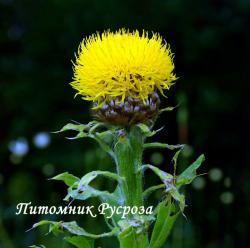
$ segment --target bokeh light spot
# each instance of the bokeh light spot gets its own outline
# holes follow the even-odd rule
[[[23,156],[27,154],[29,150],[29,148],[27,140],[24,138],[19,138],[10,142],[8,147],[11,153],[12,153],[17,156]]]
[[[221,180],[223,176],[223,173],[221,169],[217,168],[214,168],[210,170],[208,174],[210,179],[215,182],[217,182]]]
[[[154,152],[154,154],[153,152],[150,158],[151,163],[155,165],[158,165],[162,164],[163,160],[163,156],[162,154],[158,152]]]
[[[202,177],[197,177],[192,183],[193,188],[197,190],[202,190],[205,186],[206,182],[204,178]]]
[[[220,197],[221,202],[224,204],[231,204],[234,200],[234,196],[232,192],[226,191],[227,192],[223,192]]]
[[[36,147],[40,149],[46,148],[50,143],[50,135],[48,133],[44,132],[40,132],[36,134],[33,138],[33,142]]]
[[[54,174],[55,170],[55,168],[53,164],[47,163],[49,164],[46,164],[44,165],[42,171],[43,169],[43,173],[47,176],[50,176]]]

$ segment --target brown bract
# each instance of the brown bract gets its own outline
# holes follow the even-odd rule
[[[153,122],[156,118],[158,114],[160,101],[158,94],[155,92],[151,93],[146,101],[140,99],[129,97],[131,96],[125,98],[124,102],[122,102],[120,97],[112,98],[105,102],[101,107],[97,109],[93,108],[92,113],[95,118],[105,123],[116,125],[129,125],[138,123]],[[92,107],[96,107],[98,103],[94,102]]]

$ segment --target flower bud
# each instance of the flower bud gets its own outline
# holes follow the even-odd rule
[[[149,94],[148,99],[144,101],[140,99],[129,96],[125,98],[122,103],[121,97],[113,97],[108,100],[99,108],[94,108],[99,105],[97,101],[93,103],[92,113],[96,119],[105,123],[116,125],[129,125],[139,123],[154,122],[157,117],[159,110],[160,100],[158,94],[155,92]]]

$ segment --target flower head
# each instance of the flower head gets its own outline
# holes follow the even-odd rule
[[[85,100],[94,101],[96,103],[96,108],[98,108],[111,99],[116,97],[121,103],[128,97],[141,100],[145,102],[152,93],[158,90],[163,94],[163,89],[169,89],[176,77],[173,71],[174,67],[173,60],[173,56],[167,43],[163,41],[162,37],[158,33],[153,33],[151,38],[145,30],[141,35],[138,31],[129,32],[123,28],[115,32],[106,31],[101,34],[97,33],[83,40],[79,48],[78,53],[74,67],[74,78],[71,84]]]

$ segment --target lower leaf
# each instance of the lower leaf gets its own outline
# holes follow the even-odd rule
[[[169,235],[174,223],[176,220],[180,212],[176,212],[176,210],[174,205],[170,200],[159,203],[158,210],[156,222],[153,229],[152,235],[150,241],[149,248],[161,248],[164,244],[166,240]]]
[[[147,246],[147,233],[145,232],[141,232],[137,233],[135,228],[134,228],[131,226],[130,226],[119,234],[118,238],[120,243],[120,248],[146,248]]]

